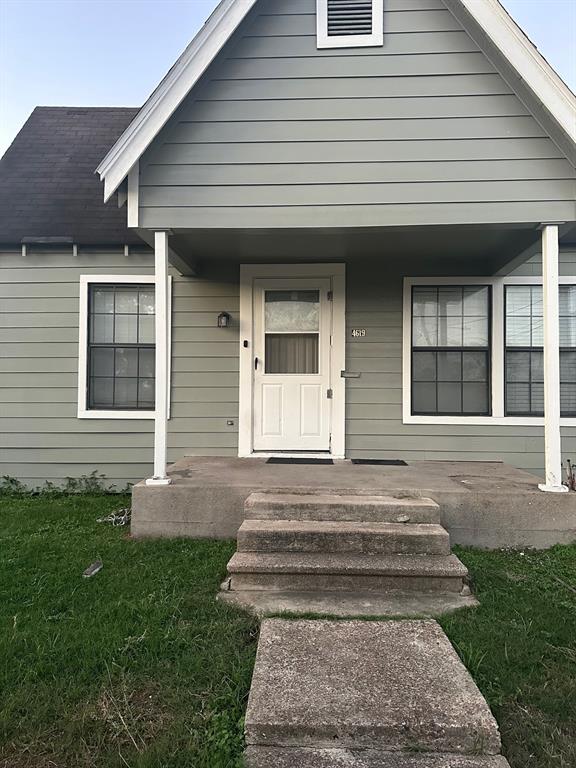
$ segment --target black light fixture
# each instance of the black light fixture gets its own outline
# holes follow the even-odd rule
[[[231,317],[229,313],[225,312],[221,312],[218,316],[217,323],[218,328],[225,328],[229,327],[231,321]]]

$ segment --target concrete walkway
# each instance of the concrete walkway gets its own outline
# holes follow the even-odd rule
[[[483,697],[438,624],[433,621],[324,621],[268,619],[263,622],[246,717],[247,768],[506,768],[508,763],[500,754],[500,738],[497,725]]]

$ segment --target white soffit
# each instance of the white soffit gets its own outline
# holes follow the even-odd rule
[[[111,149],[96,170],[105,184],[104,197],[106,202],[117,189],[157,135],[258,0],[222,0],[202,28],[143,106],[135,118]],[[446,7],[456,13],[464,9],[502,54],[561,129],[576,146],[576,97],[514,21],[498,0],[444,0]]]

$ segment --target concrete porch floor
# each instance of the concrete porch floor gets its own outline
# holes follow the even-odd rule
[[[132,535],[136,537],[165,537],[234,538],[243,520],[243,505],[249,494],[259,490],[310,493],[323,490],[343,493],[405,495],[431,498],[440,505],[442,523],[450,534],[452,543],[488,548],[517,547],[545,548],[558,543],[570,543],[576,539],[576,494],[551,494],[538,491],[539,477],[499,462],[462,462],[416,461],[404,466],[372,465],[356,465],[347,460],[335,460],[334,465],[268,464],[266,458],[185,457],[171,466],[168,473],[173,483],[167,486],[146,486],[144,480],[133,487]]]

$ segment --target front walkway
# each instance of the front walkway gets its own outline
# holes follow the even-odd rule
[[[172,483],[167,486],[146,486],[143,481],[133,488],[132,534],[136,536],[178,536],[235,538],[244,516],[244,502],[251,493],[258,490],[303,492],[324,490],[382,495],[411,495],[431,498],[440,505],[442,525],[449,531],[452,543],[490,548],[531,546],[544,548],[559,543],[569,543],[576,538],[576,494],[547,494],[538,490],[540,478],[499,462],[460,462],[416,461],[404,466],[376,465],[356,465],[347,460],[337,461],[332,465],[302,464],[269,464],[264,458],[184,457],[167,470]]]

